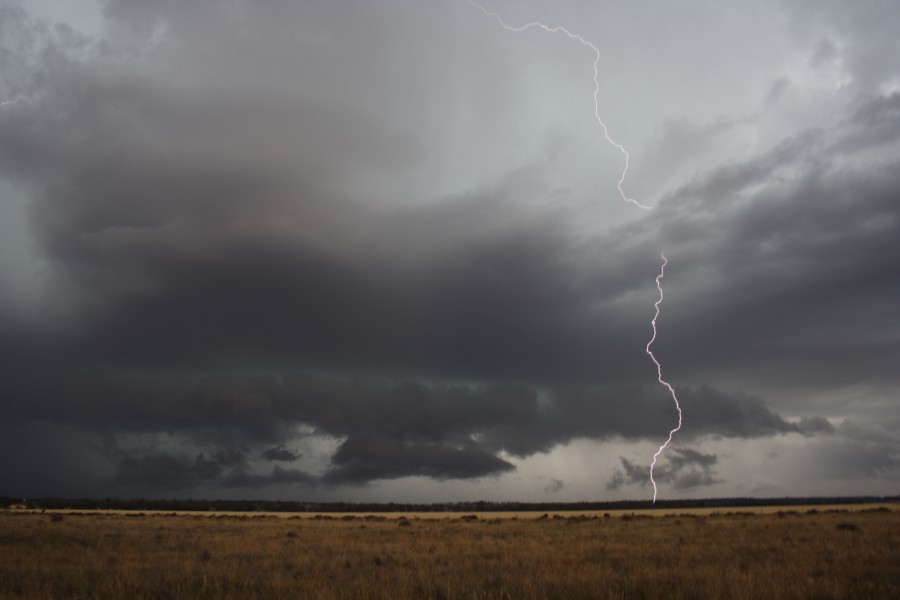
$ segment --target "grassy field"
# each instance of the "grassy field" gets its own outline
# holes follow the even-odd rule
[[[900,598],[900,510],[868,507],[864,510],[796,508],[708,514],[689,513],[649,517],[642,513],[599,515],[440,515],[317,515],[271,517],[246,515],[168,515],[0,511],[0,598],[155,598],[449,598],[560,598]]]

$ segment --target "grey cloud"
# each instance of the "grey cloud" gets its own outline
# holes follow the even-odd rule
[[[287,447],[314,437],[342,440],[323,478],[333,484],[419,476],[441,479],[467,479],[498,475],[514,468],[497,454],[502,451],[524,458],[576,439],[662,439],[677,421],[671,399],[655,386],[537,389],[521,385],[459,385],[305,375],[265,376],[214,376],[192,384],[188,378],[163,385],[149,378],[104,378],[98,374],[95,380],[75,380],[77,391],[97,390],[84,396],[63,393],[74,381],[63,380],[44,390],[50,397],[37,397],[17,418],[46,420],[112,438],[103,451],[117,468],[116,484],[136,485],[144,477],[150,486],[160,485],[168,473],[173,488],[187,488],[209,482],[257,488],[280,481],[257,473],[250,466],[250,456],[267,461],[295,461],[301,456]],[[800,429],[769,410],[762,399],[703,387],[677,389],[687,415],[680,440],[697,440],[706,436],[755,437],[796,432]],[[200,453],[124,450],[114,437],[166,433],[174,448],[207,448]],[[146,394],[147,401],[134,404],[135,395]],[[312,428],[312,433],[298,433],[300,427]]]
[[[810,66],[817,67],[833,64],[838,54],[838,50],[837,46],[833,40],[828,38],[823,38],[816,45],[813,53],[810,59]]]
[[[723,482],[723,479],[717,479],[714,474],[706,470],[693,470],[675,477],[672,483],[673,489],[678,490],[682,490],[715,485]]]
[[[261,453],[260,457],[266,460],[271,461],[291,462],[296,460],[302,456],[301,454],[282,445],[278,445],[270,448]]]
[[[763,399],[745,394],[728,394],[709,386],[702,386],[694,389],[677,387],[679,398],[690,418],[685,428],[685,434],[702,433],[709,434],[716,433],[729,437],[754,437],[794,432],[798,429],[770,410]]]
[[[643,485],[650,483],[650,467],[637,465],[624,457],[620,457],[620,459],[623,469],[614,471],[607,483],[606,489],[612,491],[617,489],[624,485],[629,484],[639,483]]]
[[[562,480],[553,478],[551,479],[549,484],[545,486],[544,491],[551,493],[557,493],[561,491],[564,487],[564,483]]]
[[[822,417],[806,417],[799,420],[796,425],[797,425],[798,429],[806,435],[814,435],[820,433],[826,433],[830,434],[835,433],[835,428],[828,420]]]
[[[675,174],[688,154],[759,122],[760,138],[770,123],[711,110],[707,121],[665,113],[657,148],[634,160],[673,181],[655,210],[623,225],[590,222],[568,202],[568,184],[554,180],[555,154],[452,171],[453,153],[493,161],[477,151],[500,117],[521,128],[516,82],[520,57],[480,45],[460,3],[241,3],[110,0],[105,6],[107,40],[84,40],[68,29],[29,21],[25,8],[0,7],[0,90],[9,97],[29,98],[0,111],[0,172],[29,197],[30,234],[48,293],[29,307],[0,293],[0,401],[3,418],[25,429],[62,428],[74,439],[97,438],[105,468],[128,489],[190,489],[206,485],[256,489],[282,485],[354,484],[419,475],[438,479],[490,477],[512,469],[501,452],[523,459],[576,439],[660,439],[675,424],[675,411],[646,355],[661,248],[669,257],[656,351],[685,408],[683,439],[694,445],[713,435],[739,439],[803,432],[811,443],[833,429],[815,405],[816,391],[863,384],[898,385],[897,286],[900,95],[887,90],[896,71],[896,9],[831,2],[788,5],[800,43],[816,69],[836,68],[852,82],[828,100],[833,118],[808,129],[785,126],[781,139],[740,160],[706,158],[690,180]],[[299,424],[340,445],[323,478],[254,462],[298,460]],[[666,482],[684,489],[715,483],[714,462],[684,450],[670,455]],[[483,111],[484,138],[463,140],[457,122],[482,109],[467,99],[477,89],[503,110]],[[107,440],[173,431],[177,449],[125,451]],[[779,414],[779,390],[794,387],[809,393],[788,422]],[[854,425],[851,419],[834,430],[836,439],[895,434]],[[624,461],[611,486],[642,482],[641,466]],[[427,191],[444,168],[455,175],[438,191]],[[441,48],[427,65],[410,48]],[[882,451],[868,475],[891,467]],[[56,456],[35,442],[30,456]],[[787,97],[804,82],[791,78]],[[21,468],[15,481],[34,482]],[[34,460],[49,474],[51,460]]]
[[[213,451],[204,451],[192,455],[176,446],[172,450],[164,449],[157,443],[145,443],[135,447],[123,445],[115,433],[106,431],[94,450],[105,455],[116,470],[110,482],[112,486],[135,490],[159,491],[164,490],[190,490],[217,479],[230,470],[243,468],[247,460],[245,449],[220,445]]]
[[[859,440],[836,437],[823,439],[821,443],[812,448],[805,466],[812,475],[821,478],[838,478],[848,481],[859,481],[873,477],[888,481],[900,481],[900,455],[896,443],[885,442],[876,438]]]
[[[634,321],[593,317],[595,306],[609,285],[581,255],[581,242],[568,231],[568,220],[543,208],[526,209],[510,191],[472,190],[454,203],[385,210],[365,198],[347,198],[334,185],[362,168],[396,170],[418,153],[414,143],[352,109],[307,98],[288,88],[270,97],[229,90],[184,89],[142,76],[109,78],[74,62],[53,97],[36,103],[25,115],[3,119],[2,166],[34,187],[33,229],[73,318],[84,323],[85,339],[77,341],[106,360],[175,364],[199,360],[210,364],[255,362],[261,366],[305,365],[335,369],[415,370],[449,376],[557,379],[587,376],[594,368],[597,351],[604,352],[608,375],[635,371],[629,360],[600,341],[607,334],[628,336]]]
[[[579,437],[598,439],[620,436],[631,438],[656,437],[668,432],[677,420],[674,404],[658,386],[565,387],[540,390],[520,385],[477,386],[449,385],[426,385],[410,382],[392,383],[358,379],[349,383],[306,376],[285,377],[285,409],[294,419],[313,425],[332,436],[355,435],[373,431],[390,438],[461,444],[475,438],[483,447],[525,457]],[[796,427],[770,411],[762,399],[740,394],[731,395],[706,386],[698,388],[679,388],[678,393],[689,416],[683,434],[689,437],[720,435],[731,437],[756,437],[799,431]]]
[[[611,491],[617,490],[627,483],[625,472],[616,469],[610,477],[605,486],[606,490]],[[623,462],[623,467],[628,469],[632,466],[630,462],[626,463]]]
[[[867,149],[882,142],[879,133],[837,124],[838,132],[825,131],[789,139],[770,153],[742,164],[720,168],[672,196],[659,211],[658,222],[671,262],[670,276],[676,286],[666,307],[665,333],[657,344],[669,370],[697,379],[712,371],[731,373],[747,368],[768,379],[814,380],[817,385],[832,385],[860,378],[890,378],[888,364],[897,358],[898,345],[880,333],[890,327],[897,290],[890,274],[898,272],[896,240],[900,238],[895,198],[899,184],[897,165],[889,159],[882,166],[832,168],[833,161],[843,160],[841,146],[830,143],[852,129],[857,140],[865,137]],[[851,347],[854,360],[845,360]],[[865,120],[860,112],[854,122]]]
[[[331,483],[361,483],[374,480],[413,476],[423,476],[438,479],[463,479],[498,475],[514,469],[512,464],[472,444],[453,446],[424,442],[405,442],[397,439],[372,435],[356,435],[345,440],[332,459],[333,467],[325,476],[325,480]]]
[[[839,137],[833,144],[833,150],[842,153],[848,153],[859,150],[870,149],[897,143],[900,138],[900,92],[894,92],[887,95],[879,95],[865,98],[861,100],[846,122],[846,130],[841,132]]]
[[[526,456],[539,451],[546,451],[556,445],[578,437],[601,439],[613,437],[638,438],[664,437],[677,423],[677,414],[673,402],[663,389],[655,386],[621,386],[619,387],[569,388],[552,391],[539,411],[534,411],[534,421],[508,425],[502,424],[484,430],[484,442],[519,456]],[[762,399],[744,394],[728,394],[707,386],[696,388],[680,388],[676,390],[686,415],[684,427],[680,435],[689,439],[706,435],[721,435],[740,438],[764,436],[797,431],[796,427],[770,411]]]
[[[823,2],[804,0],[800,2],[784,3],[784,10],[794,21],[795,28],[805,36],[814,35],[827,36],[824,51],[821,39],[816,40],[815,56],[823,55],[831,60],[840,60],[853,87],[864,93],[869,93],[900,72],[900,61],[897,57],[900,44],[892,33],[900,24],[900,16],[890,3],[880,2],[867,2],[850,5],[838,0],[830,0]]]
[[[97,138],[89,151],[80,146],[62,151],[55,139],[33,140],[25,146],[47,146],[56,182],[40,191],[34,211],[34,230],[75,315],[90,326],[80,343],[105,360],[172,365],[199,360],[209,363],[256,361],[260,366],[302,363],[329,368],[417,369],[453,376],[479,377],[498,375],[517,378],[531,372],[538,379],[584,377],[604,332],[590,313],[602,283],[572,251],[578,247],[559,218],[540,210],[513,221],[507,216],[518,211],[508,199],[474,195],[451,208],[441,207],[375,213],[362,201],[344,199],[299,175],[223,159],[223,165],[200,166],[146,149],[125,127],[75,113],[68,118]],[[156,125],[169,107],[154,108],[148,129],[178,137],[199,126]],[[6,137],[9,169],[15,171],[23,136],[35,136],[24,121],[17,136]],[[607,349],[608,374],[635,371],[627,357]],[[625,338],[636,324],[627,320],[611,322],[606,328]],[[85,110],[98,110],[107,91],[99,90]],[[57,123],[48,130],[69,129],[69,123]],[[142,108],[128,107],[140,121]]]
[[[115,484],[122,486],[138,486],[142,489],[188,490],[220,476],[223,468],[216,461],[207,459],[202,453],[192,458],[164,453],[153,453],[141,456],[127,456],[121,459],[117,466]]]
[[[858,419],[850,418],[845,418],[841,422],[833,431],[838,435],[856,441],[883,444],[888,446],[900,443],[900,432],[895,428],[891,428],[889,423],[869,423]]]
[[[668,448],[658,467],[654,471],[654,479],[659,483],[670,483],[675,490],[682,490],[715,485],[724,482],[717,478],[715,467],[719,458],[713,454],[707,454],[688,448]],[[622,470],[616,470],[608,481],[606,486],[608,490],[615,490],[625,485],[639,484],[646,487],[650,482],[650,467],[636,464],[621,456]]]
[[[116,491],[126,490],[150,495],[162,492],[190,493],[200,487],[213,485],[228,488],[240,488],[261,489],[269,486],[296,485],[311,489],[319,484],[319,478],[297,469],[286,469],[276,465],[269,474],[259,474],[250,470],[244,458],[224,457],[220,454],[209,458],[201,453],[192,458],[183,454],[162,452],[139,452],[129,453],[120,451],[116,457],[116,469],[112,480],[104,483]]]
[[[104,359],[162,366],[197,363],[198,368],[253,362],[258,369],[285,369],[298,364],[335,370],[361,369],[476,379],[530,379],[532,383],[640,378],[646,371],[646,358],[633,340],[644,339],[650,305],[622,301],[647,288],[653,238],[660,232],[672,261],[670,277],[710,299],[666,306],[670,334],[658,342],[674,372],[702,382],[706,371],[786,362],[786,355],[829,361],[854,331],[836,332],[836,342],[802,347],[816,317],[853,311],[877,295],[891,269],[894,210],[884,193],[896,186],[893,167],[874,175],[824,172],[839,137],[870,147],[896,121],[890,98],[862,105],[840,131],[808,132],[789,139],[766,156],[714,170],[667,197],[656,214],[607,236],[584,240],[575,235],[566,215],[524,205],[502,193],[473,192],[452,205],[386,210],[334,191],[333,180],[371,160],[407,160],[416,152],[389,130],[348,110],[306,99],[290,104],[278,99],[169,89],[155,80],[93,77],[62,81],[60,95],[72,99],[66,107],[36,104],[29,118],[5,119],[7,170],[27,174],[24,165],[41,164],[34,228],[86,333],[76,342]],[[875,373],[884,373],[885,349],[859,339]],[[328,125],[349,122],[358,135],[342,138]],[[358,140],[368,140],[382,151],[353,154]],[[109,6],[112,13],[144,10],[125,3]],[[72,140],[91,139],[90,148],[54,133],[73,130]],[[873,235],[867,224],[880,217],[885,229]],[[331,139],[346,139],[333,152],[321,150]],[[742,197],[761,185],[745,202],[722,202],[722,198]],[[719,352],[734,340],[742,340],[734,352]],[[886,318],[889,301],[875,309]],[[843,198],[862,196],[851,206]],[[638,250],[625,258],[621,248]],[[43,185],[47,172],[56,183]]]

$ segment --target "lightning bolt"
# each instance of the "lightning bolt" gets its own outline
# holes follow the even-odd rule
[[[623,187],[630,163],[630,155],[622,145],[610,137],[607,126],[600,117],[599,98],[600,87],[598,66],[601,56],[599,49],[590,41],[562,26],[550,26],[538,21],[533,21],[521,26],[511,26],[504,21],[499,14],[488,10],[473,0],[462,0],[477,9],[487,17],[494,19],[501,27],[510,32],[522,32],[532,29],[539,29],[551,34],[561,33],[587,47],[594,53],[593,70],[594,93],[593,91],[594,116],[602,130],[606,141],[620,151],[624,157],[624,167],[616,186],[622,200],[645,210],[651,210],[652,207],[641,203],[626,194]],[[668,260],[663,252],[661,254],[662,264],[655,282],[660,296],[654,305],[656,313],[651,321],[652,336],[646,347],[646,352],[656,366],[658,382],[669,390],[678,412],[678,425],[670,431],[667,439],[654,454],[650,468],[650,479],[653,486],[653,504],[657,498],[657,484],[654,478],[654,470],[659,457],[672,441],[674,434],[682,428],[682,410],[674,388],[662,376],[662,367],[651,348],[657,337],[657,322],[664,297],[661,283]]]
[[[678,425],[669,432],[668,438],[659,448],[654,455],[650,468],[650,479],[653,486],[653,503],[655,504],[657,496],[657,485],[653,475],[657,460],[660,455],[671,442],[675,433],[682,428],[682,410],[674,388],[662,376],[662,367],[651,348],[657,337],[657,320],[660,314],[660,306],[664,298],[661,282],[664,277],[666,266],[668,262],[665,254],[661,253],[662,262],[659,274],[656,278],[656,285],[660,296],[655,303],[655,314],[651,322],[652,330],[652,336],[646,346],[646,352],[656,366],[659,383],[668,389],[675,404],[678,414]]]
[[[488,10],[473,0],[462,0],[480,11],[486,16],[493,19],[507,31],[516,32],[523,32],[530,29],[540,29],[550,34],[563,33],[569,38],[578,42],[589,49],[594,53],[593,72],[594,91],[593,93],[594,115],[597,122],[602,129],[606,141],[618,150],[624,157],[624,167],[617,184],[617,189],[622,200],[645,210],[652,210],[651,206],[645,205],[627,195],[623,188],[624,182],[629,168],[630,156],[627,150],[619,143],[610,137],[607,126],[603,121],[600,115],[599,102],[599,93],[600,87],[598,66],[601,56],[599,49],[592,43],[584,39],[581,35],[574,33],[562,26],[549,26],[540,22],[534,21],[518,27],[509,25],[496,13]]]

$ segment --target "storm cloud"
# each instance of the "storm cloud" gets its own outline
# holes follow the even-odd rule
[[[591,116],[591,54],[561,35],[506,32],[465,2],[154,2],[85,0],[76,7],[0,3],[0,135],[0,409],[6,433],[0,452],[7,495],[256,494],[356,498],[381,484],[388,499],[411,494],[405,480],[469,498],[486,482],[532,481],[531,495],[644,494],[648,464],[633,457],[661,444],[678,420],[675,407],[647,355],[662,250],[668,258],[655,352],[683,407],[684,422],[657,478],[675,494],[744,493],[739,458],[712,448],[724,439],[748,447],[746,460],[761,465],[767,443],[872,461],[865,489],[876,494],[897,482],[900,270],[900,47],[895,39],[900,13],[893,6],[794,3],[654,5],[653,18],[632,7],[570,2],[489,3],[513,24],[538,18],[576,28],[599,47],[600,110],[612,136],[631,152],[626,191],[655,208],[645,212],[620,201],[615,187],[625,165]],[[605,470],[588,476],[556,473],[586,441]],[[787,493],[845,493],[843,475],[823,472]],[[82,477],[58,478],[54,458],[63,454]]]

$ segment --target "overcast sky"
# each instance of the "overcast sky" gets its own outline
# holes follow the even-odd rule
[[[623,190],[653,210],[625,203],[615,189],[625,162],[594,119],[593,50],[560,33],[507,31],[465,0],[195,0],[0,0],[0,474],[0,495],[259,498],[402,501],[650,499],[647,468],[678,417],[647,354],[662,251],[668,257],[655,351],[684,408],[684,427],[660,459],[659,498],[896,494],[900,480],[900,72],[900,4],[886,1],[484,1],[513,27],[537,20],[567,27],[598,47],[599,115],[632,157]]]

